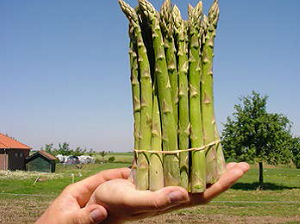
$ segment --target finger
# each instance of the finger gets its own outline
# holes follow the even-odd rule
[[[246,163],[238,163],[221,176],[219,180],[214,184],[209,187],[205,192],[198,194],[191,194],[190,197],[191,201],[190,205],[196,205],[208,203],[210,201],[214,198],[228,189],[240,178],[242,177],[244,173],[248,171],[249,167],[250,166]]]
[[[188,194],[184,188],[178,187],[167,187],[160,190],[154,192],[150,191],[140,191],[136,190],[134,184],[126,180],[118,179],[110,181],[109,181],[99,186],[95,193],[95,201],[91,202],[103,205],[107,210],[111,212],[122,213],[125,215],[131,214],[132,215],[137,214],[148,211],[151,212],[165,209],[172,206],[187,202],[189,199]],[[121,212],[120,209],[120,205],[123,205]]]
[[[248,171],[250,167],[248,163],[244,162],[238,162],[240,163],[232,162],[230,164],[229,162],[226,166],[227,170],[234,168],[236,166],[237,166],[243,170],[244,172],[244,173]]]
[[[248,171],[250,168],[249,164],[245,162],[241,162],[240,161],[239,166],[243,171],[244,173],[248,172]]]
[[[130,173],[130,169],[128,168],[117,168],[119,169],[114,169],[102,171],[96,174],[76,183],[68,186],[64,191],[64,193],[71,194],[77,201],[80,206],[81,207],[86,206],[85,205],[91,196],[92,194],[99,185],[107,181],[114,179],[127,179]]]
[[[235,162],[231,162],[226,165],[226,169],[228,170],[234,167],[237,163]]]
[[[108,214],[106,209],[103,206],[99,205],[92,205],[81,209],[75,213],[74,214],[73,219],[73,223],[71,224],[97,224],[103,221],[107,218]]]
[[[231,169],[228,172],[221,176],[219,180],[204,192],[203,197],[206,203],[207,202],[211,200],[215,197],[222,193],[228,189],[239,179],[243,176],[243,175],[248,169],[246,171],[245,163],[238,163]]]
[[[131,196],[126,199],[130,209],[135,214],[146,212],[161,211],[165,210],[171,207],[175,206],[179,204],[186,203],[189,199],[188,194],[185,189],[184,189],[180,187],[166,187],[158,191],[153,192],[149,191],[135,191],[137,190],[132,191],[132,192]]]
[[[126,179],[129,177],[130,173],[130,169],[128,168],[119,168],[115,169],[105,170],[98,173],[83,180],[76,183],[75,184],[76,187],[82,188],[82,186],[86,186],[90,191],[94,191],[100,184],[109,180],[116,179]]]

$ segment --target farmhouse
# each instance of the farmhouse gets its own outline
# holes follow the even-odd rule
[[[30,147],[11,138],[5,135],[0,133],[0,170],[12,170],[10,171],[19,170],[25,170],[26,166],[25,167],[25,162],[26,158],[29,154],[31,147]]]
[[[28,171],[47,172],[55,172],[55,166],[57,158],[46,152],[41,150],[33,154],[26,158],[26,170]]]

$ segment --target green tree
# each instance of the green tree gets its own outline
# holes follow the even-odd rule
[[[292,157],[291,148],[291,123],[288,118],[281,114],[273,113],[269,113],[266,111],[267,97],[253,91],[251,95],[239,99],[241,103],[234,106],[234,112],[232,117],[228,117],[222,133],[222,145],[223,145],[226,158],[236,158],[238,161],[259,162],[259,187],[263,188],[263,161],[273,165],[288,163],[290,162]]]
[[[54,154],[53,144],[52,143],[50,144],[45,144],[45,147],[43,148],[40,149],[43,150],[47,152],[47,153]]]
[[[297,169],[300,169],[300,137],[293,137],[291,140],[291,144],[290,146],[293,156],[292,160],[295,165]]]
[[[93,156],[95,153],[95,152],[92,148],[90,149],[89,149],[87,153],[88,153],[89,156]]]
[[[52,142],[51,144],[45,144],[45,146],[40,148],[42,149],[41,150],[45,151],[53,155],[55,150],[53,147],[53,146]]]
[[[60,144],[62,143],[59,143],[59,147],[56,151],[57,154],[65,155],[67,156],[72,154],[73,150],[71,148],[70,150],[69,143],[65,142],[64,143]]]
[[[100,155],[102,156],[102,161],[104,161],[104,157],[109,153],[105,151],[100,151]]]
[[[74,150],[70,150],[72,151],[71,154],[75,156],[80,156],[84,154],[85,152],[86,154],[86,149],[82,149],[79,147],[78,147]]]

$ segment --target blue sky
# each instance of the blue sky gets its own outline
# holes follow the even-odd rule
[[[37,149],[48,143],[69,142],[73,148],[78,146],[96,150],[131,151],[133,139],[132,132],[132,108],[129,75],[127,20],[120,10],[116,0],[93,0],[85,1],[75,0],[53,1],[29,0],[0,0],[0,79],[1,87],[0,132],[8,134]],[[300,40],[300,2],[296,0],[277,1],[269,0],[260,1],[256,0],[220,0],[221,15],[217,34],[214,63],[216,116],[219,127],[233,111],[233,107],[241,96],[247,95],[253,90],[269,96],[268,111],[285,114],[294,123],[293,132],[300,136],[300,92],[299,88],[300,82]],[[188,2],[194,5],[198,2],[194,0],[173,0],[173,3],[178,5],[185,19]],[[206,12],[213,0],[204,0],[203,2]],[[163,1],[151,0],[158,9]],[[133,7],[137,1],[128,0]]]

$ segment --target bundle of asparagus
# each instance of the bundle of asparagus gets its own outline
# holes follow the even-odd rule
[[[135,183],[138,190],[157,190],[165,186],[181,186],[193,193],[204,191],[207,183],[214,183],[225,170],[225,165],[223,153],[214,117],[213,96],[213,75],[212,70],[214,42],[219,14],[218,0],[214,2],[209,11],[208,16],[203,15],[201,0],[195,7],[189,6],[188,11],[188,20],[183,20],[177,6],[172,6],[170,0],[165,0],[159,13],[147,0],[138,0],[139,4],[135,9],[123,1],[118,1],[129,22],[131,82],[134,117],[134,145],[136,170]]]

